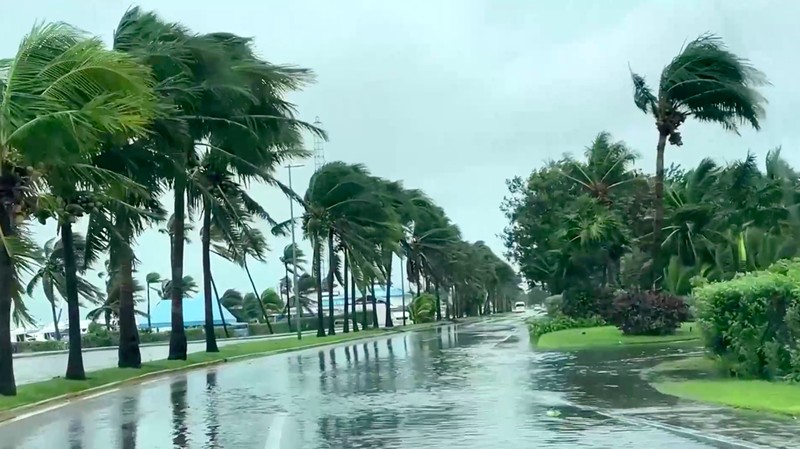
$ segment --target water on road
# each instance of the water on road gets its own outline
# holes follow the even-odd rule
[[[215,448],[243,449],[390,448],[596,448],[681,448],[800,447],[800,428],[794,421],[756,416],[720,408],[703,406],[660,395],[640,379],[637,371],[672,353],[641,349],[588,353],[548,353],[531,350],[523,323],[518,318],[500,322],[443,327],[333,347],[273,356],[192,372],[128,388],[0,425],[0,449]]]

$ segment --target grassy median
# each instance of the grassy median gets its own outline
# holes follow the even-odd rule
[[[87,379],[83,381],[67,380],[60,378],[19,386],[17,397],[0,397],[0,412],[54,398],[66,395],[74,395],[89,389],[120,382],[132,380],[143,375],[182,368],[190,368],[195,365],[214,362],[221,362],[231,358],[244,358],[248,356],[258,356],[267,353],[318,346],[382,335],[385,331],[369,330],[355,333],[349,333],[320,338],[313,336],[303,336],[302,340],[291,338],[272,340],[253,341],[221,347],[219,353],[210,353],[200,352],[189,354],[186,361],[162,360],[144,363],[140,369],[109,368],[87,373]],[[418,329],[415,325],[397,329],[404,330]]]
[[[771,382],[763,380],[736,379],[729,377],[719,362],[707,356],[697,356],[664,362],[652,368],[645,373],[655,388],[661,393],[691,400],[745,409],[789,415],[800,415],[800,385],[784,382]]]
[[[699,339],[700,333],[694,323],[684,323],[674,334],[661,336],[627,336],[614,326],[602,326],[598,327],[569,329],[552,332],[541,335],[536,343],[538,348],[552,350],[568,350],[613,347],[624,345],[645,344],[657,344],[695,341]]]

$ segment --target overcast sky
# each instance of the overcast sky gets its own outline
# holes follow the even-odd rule
[[[707,155],[724,162],[743,157],[750,149],[762,159],[769,149],[783,145],[785,157],[799,166],[797,112],[800,96],[797,84],[796,44],[800,39],[796,18],[800,16],[800,3],[781,1],[694,0],[654,1],[406,0],[402,1],[312,0],[275,1],[271,0],[147,0],[137,4],[199,32],[226,31],[253,37],[261,55],[272,62],[295,64],[315,70],[318,82],[292,97],[302,118],[311,122],[318,115],[331,138],[325,145],[325,159],[364,163],[375,175],[402,180],[406,186],[424,189],[461,228],[466,240],[484,240],[499,254],[504,248],[498,235],[507,222],[498,208],[506,192],[505,179],[527,174],[544,161],[567,152],[580,153],[598,132],[607,130],[643,154],[639,164],[652,172],[657,135],[652,120],[639,112],[632,103],[628,65],[652,80],[686,40],[708,31],[721,35],[735,52],[747,58],[767,74],[773,86],[764,91],[770,102],[762,132],[743,131],[740,137],[711,126],[688,123],[683,130],[684,147],[668,149],[667,163],[694,164]],[[12,56],[21,37],[38,21],[65,21],[108,40],[130,2],[113,0],[15,2],[0,15],[0,57]],[[152,270],[169,276],[168,240],[153,230],[139,238],[140,278]],[[272,254],[266,264],[252,264],[258,288],[275,287],[283,271],[277,257],[289,239],[271,239]],[[211,262],[220,289],[234,288],[249,291],[245,274],[224,261]],[[289,217],[288,201],[273,190],[255,187],[254,193],[278,220]],[[186,250],[185,273],[201,279],[199,237]],[[294,188],[303,193],[314,166],[312,159],[295,171]],[[46,321],[48,307],[40,294],[30,302],[36,315]],[[55,225],[36,229],[41,241],[55,235]]]

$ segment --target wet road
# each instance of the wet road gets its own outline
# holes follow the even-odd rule
[[[213,448],[247,449],[346,448],[438,448],[444,446],[463,448],[679,448],[800,447],[800,427],[792,420],[764,418],[720,408],[702,406],[660,395],[640,379],[638,371],[670,353],[646,349],[563,354],[532,351],[520,318],[499,322],[449,326],[334,347],[273,356],[189,373],[122,390],[0,425],[0,449]]]
[[[17,385],[20,385],[47,380],[64,375],[67,363],[68,355],[65,351],[53,354],[45,355],[20,354],[14,356],[14,368]],[[84,367],[86,371],[93,371],[117,366],[118,358],[118,350],[115,346],[101,350],[85,351],[83,355]],[[143,362],[166,359],[168,355],[168,344],[162,345],[142,345],[140,349]],[[205,341],[194,341],[187,344],[187,353],[201,352],[205,350]],[[294,334],[284,334],[275,336],[265,336],[261,338],[248,339],[244,341],[271,339],[296,338]],[[243,339],[221,339],[217,341],[220,347],[231,344],[241,343]],[[305,333],[312,336],[314,331]]]

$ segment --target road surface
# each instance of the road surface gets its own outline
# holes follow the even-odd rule
[[[415,448],[670,448],[800,447],[800,428],[795,421],[758,417],[721,408],[703,406],[660,395],[640,379],[637,371],[669,353],[636,347],[622,352],[552,353],[532,351],[522,320],[517,317],[498,322],[482,322],[386,336],[368,341],[266,357],[181,374],[122,389],[0,425],[0,449],[95,449],[228,448],[232,449]]]
[[[47,355],[19,354],[14,357],[14,367],[16,382],[21,385],[46,380],[65,375],[68,356],[66,351]],[[118,360],[118,350],[116,346],[99,350],[85,351],[83,355],[84,367],[87,372],[107,368],[116,367]],[[143,362],[166,359],[168,355],[168,345],[149,345],[140,347],[141,354]],[[296,338],[296,334],[282,334],[275,336],[266,336],[262,338],[242,339],[221,339],[217,342],[220,347],[245,341],[255,341],[269,339]],[[205,341],[194,341],[188,343],[187,348],[188,353],[205,351]],[[304,332],[304,335],[313,335],[315,331]]]

